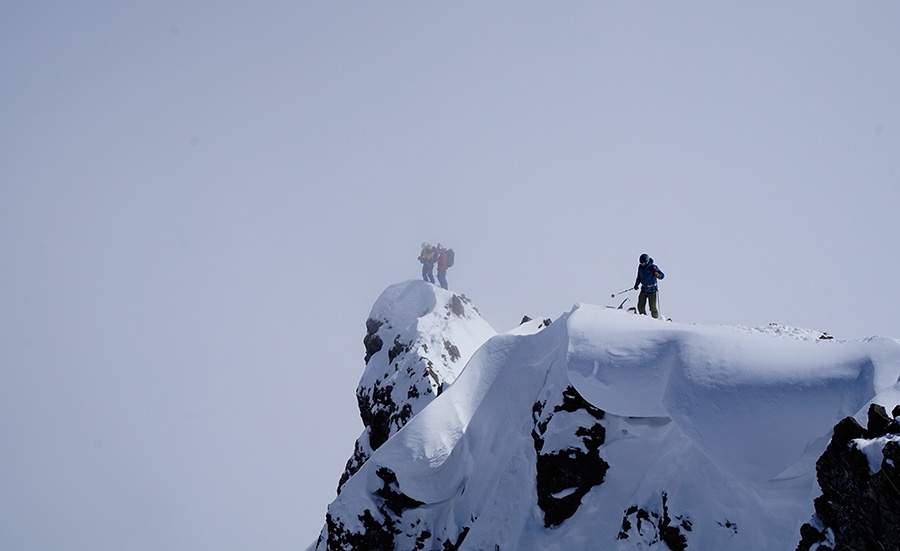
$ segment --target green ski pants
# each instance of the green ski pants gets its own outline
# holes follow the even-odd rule
[[[650,311],[653,318],[658,318],[659,316],[657,306],[657,292],[649,293],[641,291],[638,298],[638,303],[637,305],[638,313],[642,315],[646,315],[646,304],[649,300]]]

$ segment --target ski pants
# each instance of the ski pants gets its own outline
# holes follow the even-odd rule
[[[437,278],[440,285],[443,289],[447,290],[448,286],[446,276],[446,271],[441,272],[443,271],[438,270],[437,274]]]
[[[650,310],[652,317],[658,319],[659,316],[657,306],[657,292],[649,293],[641,291],[638,298],[638,303],[637,305],[638,313],[642,315],[646,315],[646,303],[649,302]]]
[[[429,264],[423,264],[422,273],[423,279],[433,284],[435,283],[435,280],[433,272],[434,263]]]

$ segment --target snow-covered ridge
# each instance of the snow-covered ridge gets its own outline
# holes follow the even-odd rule
[[[614,415],[641,417],[665,416],[673,420],[711,460],[730,474],[742,480],[763,481],[774,478],[804,457],[812,435],[823,436],[843,417],[855,415],[876,395],[876,391],[890,387],[900,376],[897,341],[881,338],[856,342],[802,338],[772,338],[785,333],[726,327],[711,327],[665,323],[592,306],[582,306],[569,316],[569,377],[576,389],[591,403]]]
[[[833,427],[848,415],[863,420],[871,403],[899,403],[900,342],[880,337],[861,341],[822,340],[819,333],[775,326],[765,328],[713,327],[667,323],[606,308],[580,304],[548,326],[532,322],[508,334],[492,336],[470,303],[453,313],[452,295],[423,282],[409,282],[387,289],[369,316],[381,324],[366,337],[370,355],[360,390],[392,387],[391,397],[400,412],[407,406],[397,388],[406,393],[439,369],[443,382],[409,405],[411,411],[381,445],[356,464],[332,505],[316,549],[668,549],[795,550],[802,527],[814,517],[813,499],[817,494],[815,463],[828,444]],[[446,342],[462,342],[470,357],[461,372],[448,359]],[[870,456],[854,448],[868,467],[880,449],[894,449],[886,440],[857,442]],[[388,357],[392,341],[400,352]]]
[[[388,287],[376,301],[367,319],[367,334],[364,340],[366,367],[357,389],[357,399],[365,430],[357,441],[353,457],[349,460],[339,487],[367,460],[369,456],[454,381],[473,353],[496,332],[480,317],[477,310],[465,296],[451,293],[423,281],[410,281]]]

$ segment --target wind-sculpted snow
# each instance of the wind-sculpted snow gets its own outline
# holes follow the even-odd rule
[[[316,550],[582,550],[595,549],[677,551],[724,549],[732,551],[789,551],[803,539],[812,548],[840,531],[838,518],[816,500],[816,461],[827,447],[835,423],[864,418],[871,403],[900,400],[900,342],[878,338],[852,342],[820,337],[823,333],[772,325],[764,328],[710,327],[669,323],[585,304],[551,322],[529,322],[510,332],[487,339],[469,301],[454,313],[451,295],[426,284],[408,283],[388,289],[373,309],[366,347],[369,360],[360,391],[384,389],[402,379],[405,391],[439,370],[444,380],[424,402],[410,393],[388,393],[397,412],[414,402],[411,415],[392,427],[382,444],[350,471],[339,495],[331,505]],[[866,474],[870,458],[885,457],[873,488],[886,488],[898,447],[894,436],[864,441],[851,430]],[[471,357],[461,373],[439,350],[448,341],[460,342],[461,357]],[[879,500],[881,518],[890,518],[892,499]],[[361,412],[365,404],[379,411],[384,402],[360,400]]]
[[[702,327],[658,322],[646,317],[624,315],[620,312],[585,305],[575,310],[569,319],[569,375],[574,386],[592,404],[612,414],[641,417],[660,416],[670,417],[718,466],[739,479],[762,481],[774,478],[803,458],[809,443],[826,434],[839,419],[857,413],[876,394],[876,376],[883,387],[897,382],[899,371],[897,342],[889,339],[873,339],[861,342],[843,342],[834,340],[786,338],[730,327]]]

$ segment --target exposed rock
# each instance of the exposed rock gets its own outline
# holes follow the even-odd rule
[[[374,492],[384,500],[384,506],[396,516],[400,516],[404,510],[421,506],[423,503],[410,498],[399,491],[398,487],[396,474],[388,468],[383,467],[376,471],[377,476],[384,482],[384,486]]]
[[[412,343],[405,343],[400,341],[400,335],[397,335],[394,340],[393,347],[389,350],[388,355],[388,363],[392,364],[397,357],[401,354],[409,351]]]
[[[370,453],[367,446],[364,447],[361,443],[362,437],[355,442],[353,454],[346,464],[345,469],[340,478],[337,491],[340,493],[341,489],[349,478],[358,471],[361,466],[368,460]]]
[[[376,513],[367,508],[359,518],[363,525],[363,530],[355,531],[348,529],[345,524],[333,518],[330,514],[326,515],[327,538],[326,549],[335,551],[344,549],[382,551],[394,551],[396,547],[395,538],[403,532],[400,528],[400,518],[404,510],[421,506],[421,502],[412,499],[398,491],[396,474],[386,468],[382,468],[377,471],[377,475],[383,482],[383,487],[373,492],[380,499]]]
[[[367,319],[366,323],[367,333],[363,340],[366,352],[364,359],[367,365],[372,356],[381,350],[383,342],[377,334],[378,331],[384,322],[371,319]]]
[[[413,521],[403,517],[407,511],[414,511],[424,503],[411,498],[403,493],[398,484],[396,474],[388,468],[381,467],[376,471],[376,475],[382,482],[382,486],[372,493],[375,509],[365,509],[361,515],[357,517],[361,525],[352,528],[334,517],[329,512],[326,516],[326,529],[320,537],[315,548],[330,551],[394,551],[398,549],[454,551],[459,549],[469,532],[471,527],[464,526],[459,533],[455,533],[450,537],[436,537],[430,527],[418,517]]]
[[[463,305],[464,295],[462,298],[458,295],[454,294],[452,297],[450,304],[451,304],[451,310],[455,315],[459,316],[463,316],[465,313],[465,309]]]
[[[538,326],[538,330],[544,328],[548,326],[552,323],[552,318],[544,318]],[[532,321],[532,318],[526,315],[521,319],[520,325],[524,324],[528,322]]]
[[[330,551],[348,550],[394,551],[394,536],[398,531],[393,521],[387,518],[380,521],[375,518],[370,510],[366,509],[359,519],[364,525],[364,529],[359,532],[348,531],[343,523],[334,519],[330,514],[326,514],[327,537],[324,542],[325,548]],[[320,537],[318,547],[323,543],[322,537]]]
[[[625,511],[621,530],[618,536],[618,540],[634,539],[638,541],[636,548],[651,548],[663,541],[671,551],[684,551],[688,548],[687,538],[684,532],[690,532],[692,528],[691,521],[678,516],[674,518],[670,516],[667,493],[663,492],[661,496],[661,510],[650,509],[634,506]]]
[[[824,547],[819,545],[826,541],[826,536],[824,532],[814,527],[811,524],[807,523],[802,525],[800,529],[801,539],[796,549],[798,550],[819,550],[823,551],[831,549],[830,547]]]
[[[867,428],[865,436],[870,439],[889,434],[896,434],[900,433],[900,426],[895,419],[889,417],[884,407],[877,404],[872,404],[867,414]]]
[[[593,487],[602,484],[610,465],[599,456],[599,449],[605,440],[605,428],[600,423],[604,416],[604,412],[588,403],[571,385],[563,392],[559,403],[551,407],[546,401],[535,403],[532,410],[534,425],[532,436],[537,457],[537,503],[544,514],[545,527],[558,526],[575,514],[583,498]],[[553,422],[555,415],[561,412],[575,413],[580,412],[587,414],[581,416],[584,422],[575,424],[575,431],[566,439],[573,444],[565,449],[545,450],[545,437],[551,431],[566,429],[570,431],[573,426],[571,422],[560,423],[558,428]]]
[[[444,343],[444,347],[450,357],[451,361],[455,362],[459,360],[461,356],[459,349],[457,346],[449,341],[445,340]]]
[[[872,404],[868,412],[867,428],[863,429],[853,418],[848,417],[836,424],[830,445],[816,463],[817,478],[823,494],[814,500],[816,515],[811,522],[803,525],[800,532],[801,539],[796,551],[831,550],[838,551],[900,549],[900,448],[896,420],[889,418],[883,406]],[[864,443],[873,445],[873,441],[883,446],[880,470],[871,473],[869,460],[859,446]],[[830,540],[834,542],[833,548],[825,543]]]

